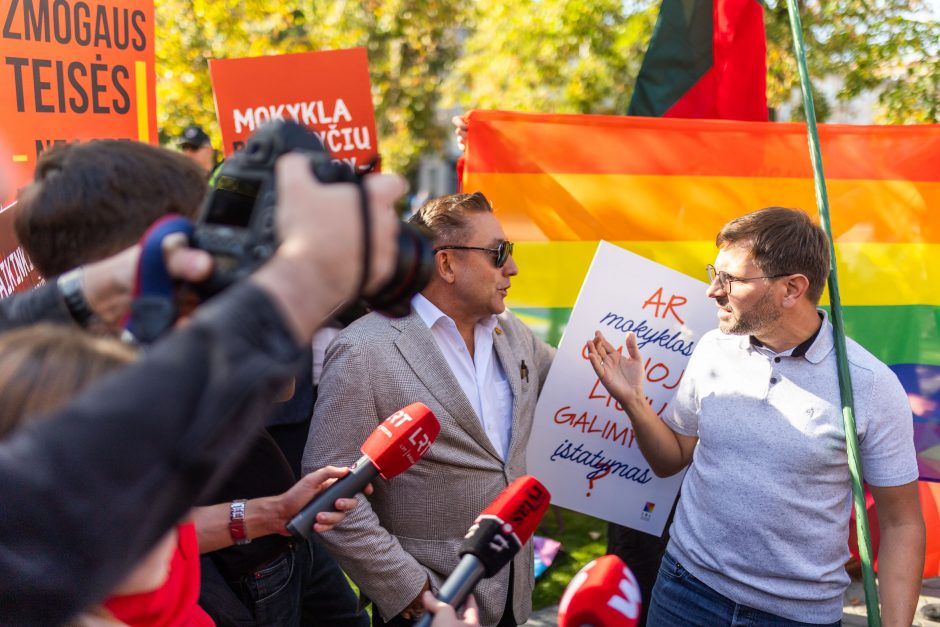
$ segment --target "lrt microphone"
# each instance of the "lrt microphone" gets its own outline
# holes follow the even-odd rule
[[[550,503],[550,495],[546,487],[531,475],[525,475],[518,478],[503,490],[496,498],[477,518],[466,535],[460,551],[462,558],[458,565],[441,587],[436,598],[457,608],[462,605],[480,579],[492,577],[510,562],[514,556],[531,537]],[[429,627],[434,619],[433,614],[425,613],[415,627]]]
[[[558,627],[635,627],[639,621],[642,605],[639,587],[633,574],[617,555],[605,555],[591,562],[582,568],[569,583],[560,602],[558,618]]]
[[[335,482],[313,499],[290,520],[286,527],[297,540],[304,540],[311,534],[318,513],[335,511],[334,502],[339,498],[348,498],[360,492],[378,475],[387,480],[400,474],[412,466],[425,454],[440,432],[440,424],[430,409],[421,403],[412,403],[387,418],[374,430],[361,447],[362,456],[352,467],[349,473]]]

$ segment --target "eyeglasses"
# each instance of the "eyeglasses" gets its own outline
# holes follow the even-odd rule
[[[434,248],[432,252],[436,253],[443,250],[478,250],[490,253],[494,255],[495,267],[502,268],[513,253],[514,244],[511,241],[501,240],[496,248],[491,248],[467,246],[446,245]]]
[[[718,271],[713,265],[709,264],[706,267],[709,285],[713,284],[717,278],[723,291],[730,295],[731,291],[731,284],[734,282],[745,282],[760,279],[773,279],[791,275],[791,273],[785,273],[768,276],[761,276],[741,278],[733,276],[723,271]]]

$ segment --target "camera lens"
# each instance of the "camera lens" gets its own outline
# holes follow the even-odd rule
[[[433,247],[430,238],[417,226],[403,222],[400,226],[398,246],[398,254],[395,271],[391,279],[375,294],[365,299],[370,307],[390,317],[402,317],[408,315],[411,310],[410,302],[412,297],[423,289],[429,281],[434,265]]]

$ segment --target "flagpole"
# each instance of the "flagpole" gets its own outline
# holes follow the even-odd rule
[[[806,117],[811,161],[813,166],[816,199],[821,225],[829,240],[831,264],[828,280],[832,322],[833,326],[844,428],[855,511],[859,554],[861,559],[869,627],[880,627],[881,623],[877,591],[872,563],[872,550],[869,525],[863,486],[861,462],[858,446],[851,379],[846,353],[846,346],[841,304],[838,287],[835,252],[829,216],[828,198],[823,171],[818,131],[800,18],[796,0],[787,0],[789,17],[798,65],[804,109]]]

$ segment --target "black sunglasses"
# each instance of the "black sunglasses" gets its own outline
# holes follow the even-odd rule
[[[436,253],[443,250],[478,250],[494,254],[495,267],[500,268],[504,266],[513,252],[514,245],[511,241],[501,240],[496,248],[491,248],[467,246],[447,245],[434,248],[432,252]]]

